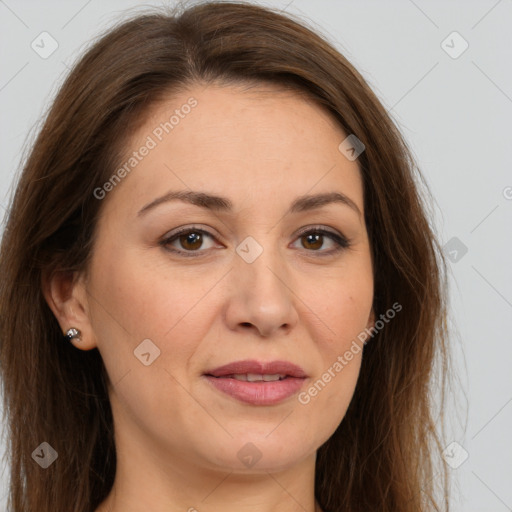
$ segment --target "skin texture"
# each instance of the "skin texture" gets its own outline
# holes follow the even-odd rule
[[[356,161],[349,161],[337,148],[346,136],[325,110],[294,93],[265,86],[245,90],[231,86],[197,85],[157,105],[129,142],[127,158],[151,136],[158,143],[105,198],[88,274],[76,275],[74,281],[56,275],[44,293],[64,332],[73,325],[82,331],[82,341],[72,341],[79,350],[99,349],[111,380],[110,395],[114,418],[118,467],[113,491],[96,512],[250,511],[255,512],[320,510],[314,499],[315,451],[330,437],[344,417],[356,384],[363,352],[359,352],[305,405],[295,395],[273,406],[246,405],[212,387],[202,374],[207,370],[241,359],[286,360],[301,366],[308,376],[301,391],[306,390],[345,353],[360,333],[373,325],[373,280],[369,241],[363,216],[340,202],[298,213],[286,213],[293,200],[302,195],[336,191],[345,194],[364,212],[362,181]],[[139,209],[170,190],[195,190],[226,197],[233,202],[233,212],[213,211],[180,201],[166,202],[138,216]],[[182,225],[204,229],[203,242],[187,243],[186,236],[169,243],[167,248],[199,253],[197,257],[179,256],[158,243]],[[160,142],[152,132],[192,96],[198,103]],[[337,243],[326,235],[318,240],[297,234],[301,228],[320,226],[349,238],[351,246],[334,253]],[[264,251],[250,264],[234,249],[250,235]],[[159,357],[146,367],[133,352],[147,338],[161,351]],[[248,468],[236,454],[250,441],[262,456],[256,464]]]

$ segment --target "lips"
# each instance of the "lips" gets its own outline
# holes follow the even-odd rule
[[[292,363],[285,361],[280,361],[262,362],[254,360],[244,360],[230,363],[212,370],[205,372],[206,375],[210,375],[214,377],[225,377],[231,375],[249,374],[264,375],[281,375],[298,378],[305,378],[307,376],[303,369]]]
[[[205,372],[204,377],[216,389],[240,401],[254,405],[271,405],[276,404],[297,393],[303,385],[307,377],[303,369],[293,363],[282,361],[263,362],[251,360],[233,362]]]

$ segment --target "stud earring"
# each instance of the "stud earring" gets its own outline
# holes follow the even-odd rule
[[[68,329],[65,335],[65,336],[68,341],[72,341],[74,339],[78,340],[76,341],[81,341],[81,332],[79,329],[73,328],[69,328],[71,329]]]

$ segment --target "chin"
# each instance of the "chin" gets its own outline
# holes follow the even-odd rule
[[[278,422],[274,422],[271,428],[266,428],[263,434],[261,429],[246,429],[237,434],[228,428],[234,438],[225,439],[217,443],[211,439],[204,448],[209,448],[209,454],[204,454],[211,464],[223,470],[233,471],[239,473],[258,473],[277,472],[292,467],[313,454],[323,441],[314,442],[311,438],[306,439],[303,432],[291,432],[285,429],[279,431]],[[217,449],[214,454],[210,451],[214,445]]]

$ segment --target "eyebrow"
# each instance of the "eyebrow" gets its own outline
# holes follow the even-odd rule
[[[229,212],[233,210],[233,203],[227,198],[196,191],[169,191],[169,192],[147,204],[138,212],[137,216],[142,216],[152,209],[164,203],[178,200],[210,210]],[[288,210],[287,214],[302,212],[317,209],[330,204],[335,203],[346,205],[357,213],[361,217],[362,213],[354,201],[344,194],[339,192],[331,192],[312,195],[304,195],[295,199]]]

